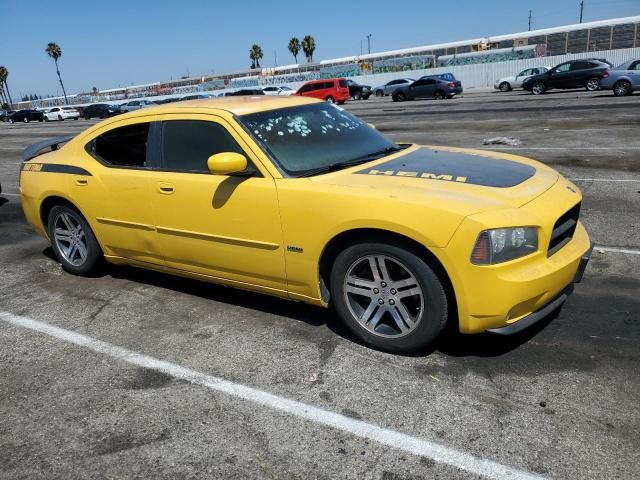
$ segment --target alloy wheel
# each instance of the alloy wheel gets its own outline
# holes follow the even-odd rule
[[[586,89],[589,91],[595,91],[599,89],[599,80],[596,78],[592,78],[590,79],[589,79],[586,85]]]
[[[627,81],[622,81],[615,84],[614,89],[614,94],[617,96],[625,96],[629,94],[630,92],[630,85]]]
[[[544,93],[545,89],[545,87],[543,83],[541,82],[536,82],[532,87],[532,93],[536,95],[538,95]]]
[[[79,219],[72,214],[67,212],[62,212],[57,215],[54,221],[54,239],[57,248],[60,253],[67,262],[74,266],[81,266],[87,260],[87,243],[86,236]]]
[[[375,254],[364,256],[356,260],[348,269],[344,279],[343,290],[346,304],[353,318],[365,329],[375,335],[387,338],[397,338],[409,335],[423,319],[425,301],[422,288],[415,275],[405,264],[394,258],[385,255]]]

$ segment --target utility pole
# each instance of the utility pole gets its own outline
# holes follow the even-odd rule
[[[580,4],[580,12],[579,23],[581,24],[583,20],[583,19],[584,1],[581,1]]]
[[[529,10],[528,25],[528,31],[531,31],[532,15],[532,10]]]
[[[368,44],[368,52],[370,55],[371,51],[371,48],[370,39],[372,35],[373,34],[370,34],[366,35],[366,36]]]

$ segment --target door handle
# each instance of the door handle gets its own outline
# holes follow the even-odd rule
[[[76,185],[81,186],[85,186],[88,184],[88,180],[85,178],[76,178],[75,183]]]
[[[174,193],[174,187],[172,184],[166,183],[159,183],[158,186],[158,191],[159,193],[169,195]]]

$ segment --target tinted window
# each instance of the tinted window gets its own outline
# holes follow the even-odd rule
[[[339,82],[338,82],[340,87],[344,87],[343,88],[348,86],[347,81],[345,80],[339,80]],[[333,85],[333,82],[332,83]]]
[[[523,71],[518,75],[521,76],[528,76],[532,74],[532,69],[528,69]]]
[[[308,84],[304,84],[299,90],[300,94],[301,93],[307,92],[311,90],[312,85]]]
[[[163,123],[162,148],[162,169],[189,172],[208,172],[207,161],[210,156],[218,153],[227,152],[243,153],[241,148],[223,126],[216,123],[204,121],[168,121]]]
[[[145,167],[147,159],[147,141],[149,129],[149,123],[143,123],[117,128],[103,134],[96,138],[91,149],[93,153],[106,162],[111,165],[129,167]]]
[[[579,70],[583,70],[591,67],[592,64],[589,62],[578,61],[580,62],[575,62],[571,64],[571,70],[574,71]]]
[[[392,81],[387,83],[386,85],[390,86],[395,85],[403,82],[400,80],[394,80]]]
[[[559,65],[556,69],[556,72],[567,72],[571,68],[571,64],[569,63]]]
[[[640,70],[640,61],[637,61],[628,68],[631,70]]]

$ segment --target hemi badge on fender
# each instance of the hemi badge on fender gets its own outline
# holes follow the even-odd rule
[[[290,246],[287,246],[287,251],[295,253],[303,253],[303,248],[295,246]]]

